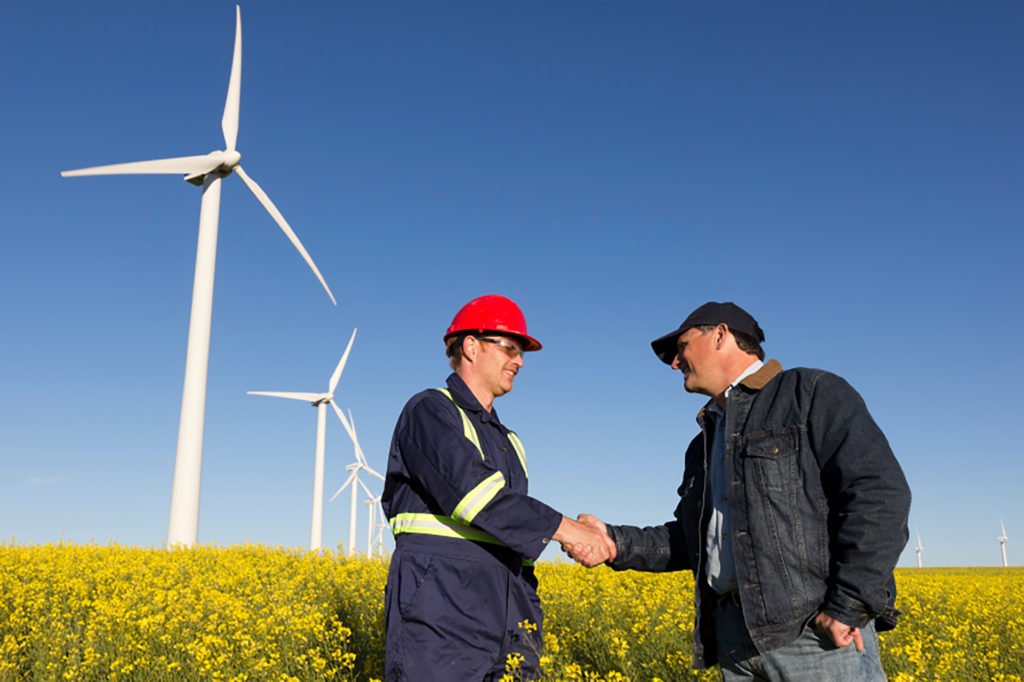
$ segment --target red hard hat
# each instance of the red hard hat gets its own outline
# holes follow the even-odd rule
[[[506,297],[498,295],[485,295],[472,300],[460,309],[445,333],[444,339],[446,343],[450,337],[461,332],[492,332],[517,337],[523,342],[525,351],[534,351],[542,349],[542,344],[528,334],[525,317],[516,303]]]

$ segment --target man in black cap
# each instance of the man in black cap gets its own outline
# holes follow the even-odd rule
[[[615,543],[615,556],[607,562],[615,570],[667,571],[689,569],[695,572],[694,666],[701,669],[719,663],[725,680],[884,680],[876,633],[896,626],[894,567],[908,538],[909,488],[891,449],[858,393],[840,377],[819,369],[783,369],[776,360],[764,361],[764,332],[752,316],[734,303],[709,302],[694,310],[678,328],[652,342],[653,351],[664,363],[683,373],[685,390],[711,397],[696,419],[702,430],[689,445],[674,520],[654,527],[606,526],[594,516],[582,515],[579,520],[603,527]],[[575,549],[574,558],[589,565],[597,562],[582,548]]]

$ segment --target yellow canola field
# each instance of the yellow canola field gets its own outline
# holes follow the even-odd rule
[[[172,551],[111,546],[0,546],[0,680],[371,680],[383,676],[383,629],[382,599],[387,569],[386,561],[256,546],[212,547]],[[543,663],[544,679],[601,681],[716,680],[717,672],[691,671],[692,577],[685,573],[658,575],[583,569],[568,563],[541,563],[538,568],[546,614]],[[883,663],[893,682],[936,680],[1024,680],[1024,569],[904,569],[897,572],[903,616],[898,630],[881,635]],[[507,679],[517,680],[516,659],[511,657]]]

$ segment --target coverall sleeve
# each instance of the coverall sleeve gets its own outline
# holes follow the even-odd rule
[[[871,619],[885,613],[894,600],[893,570],[908,539],[907,523],[911,496],[905,477],[884,435],[870,415],[860,395],[843,378],[824,372],[815,382],[808,418],[808,435],[821,468],[822,483],[829,503],[830,574],[823,612],[848,625],[862,628]]]
[[[405,428],[397,434],[405,466],[411,476],[436,502],[444,515],[459,519],[492,535],[526,558],[536,559],[545,548],[561,522],[563,516],[551,507],[525,494],[514,492],[506,486],[504,475],[493,463],[483,459],[475,446],[465,437],[461,418],[448,398],[439,393],[427,395],[413,407]]]

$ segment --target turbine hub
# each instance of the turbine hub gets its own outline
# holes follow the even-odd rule
[[[209,170],[190,174],[185,177],[185,180],[197,186],[202,186],[206,177],[211,174],[217,174],[224,177],[230,174],[233,170],[239,164],[241,156],[237,150],[215,150],[207,155],[211,162],[218,164]]]
[[[226,168],[229,171],[239,164],[241,156],[237,150],[227,150],[220,153],[224,159],[222,166]]]

